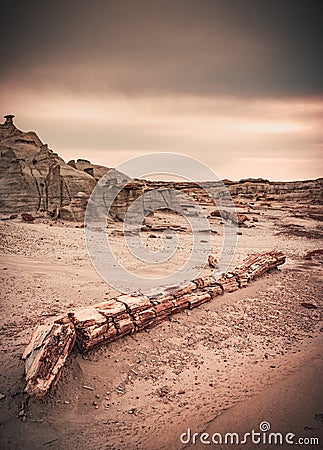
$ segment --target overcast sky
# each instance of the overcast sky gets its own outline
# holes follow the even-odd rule
[[[1,41],[0,102],[2,114],[16,114],[16,125],[23,130],[33,130],[66,160],[80,157],[112,167],[133,156],[160,151],[182,153],[199,159],[209,166],[222,178],[261,177],[286,180],[322,177],[323,129],[323,72],[322,1],[250,0],[151,0],[79,1],[6,2],[1,8],[0,29]]]

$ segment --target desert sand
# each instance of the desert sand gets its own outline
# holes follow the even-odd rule
[[[11,449],[51,448],[56,449],[170,449],[211,447],[203,444],[181,443],[179,436],[189,428],[194,432],[246,432],[259,429],[260,422],[269,421],[272,431],[291,432],[300,437],[323,437],[321,384],[322,364],[322,325],[320,313],[322,294],[322,265],[320,259],[305,260],[304,255],[323,246],[320,224],[306,215],[295,217],[295,207],[273,203],[270,208],[258,205],[249,215],[259,219],[240,230],[233,266],[252,252],[274,249],[284,251],[288,259],[281,269],[260,278],[247,288],[222,296],[193,310],[180,313],[152,329],[124,337],[85,355],[73,352],[56,386],[44,400],[24,399],[24,366],[21,356],[38,321],[45,322],[76,307],[91,305],[117,294],[95,271],[86,251],[83,228],[77,224],[56,222],[40,217],[32,223],[23,223],[20,218],[1,221],[1,336],[0,393],[1,447]],[[118,258],[127,260],[130,269],[144,271],[152,276],[158,276],[158,267],[140,268],[125,256],[121,225],[115,222],[108,227]],[[210,225],[218,234],[212,232],[212,254],[218,255],[221,238],[221,219],[213,218]],[[182,249],[171,264],[179,264],[185,257],[190,234],[182,231],[178,233]],[[160,233],[143,232],[143,240],[152,251],[160,246]],[[152,221],[174,221],[176,216],[165,213],[156,213]],[[306,301],[316,306],[309,309],[301,305]],[[211,273],[212,268],[205,266],[204,274]],[[231,448],[219,445],[215,448]]]

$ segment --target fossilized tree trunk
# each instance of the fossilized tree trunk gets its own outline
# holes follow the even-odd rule
[[[26,379],[27,383],[25,391],[37,398],[45,396],[51,386],[56,380],[76,340],[77,347],[81,352],[85,352],[124,336],[157,324],[163,321],[171,315],[186,309],[192,309],[226,292],[232,292],[247,285],[251,281],[257,277],[277,267],[285,262],[285,256],[282,252],[273,251],[264,253],[251,255],[239,266],[234,271],[224,274],[217,280],[210,276],[197,279],[190,282],[174,286],[168,286],[149,290],[142,294],[122,295],[96,305],[71,311],[65,316],[48,325],[39,325],[34,332],[30,343],[24,353]]]

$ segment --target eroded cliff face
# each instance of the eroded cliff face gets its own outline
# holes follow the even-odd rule
[[[60,217],[65,220],[83,221],[88,199],[97,182],[109,169],[103,166],[93,164],[84,159],[72,160],[67,163],[43,143],[34,131],[24,132],[15,127],[12,116],[5,116],[5,121],[0,127],[0,213],[13,213],[46,211],[54,217]],[[216,190],[221,189],[216,182],[205,182],[198,185],[193,182],[165,182],[134,180],[117,195],[110,210],[111,217],[115,220],[123,220],[126,212],[131,204],[146,191],[160,190],[145,197],[140,204],[144,214],[154,209],[155,205],[162,204],[164,208],[174,209],[177,204],[186,209],[185,201],[178,201],[173,191],[177,191],[188,196],[202,204],[210,204],[213,200],[208,196],[207,189]],[[237,182],[228,180],[223,181],[235,201],[250,202],[261,200],[272,201],[290,201],[308,204],[323,203],[323,178],[315,180],[284,182],[271,182],[261,179],[245,179]],[[117,183],[106,192],[108,196],[118,190]]]
[[[227,187],[232,196],[241,196],[252,195],[254,200],[264,199],[269,201],[273,200],[284,201],[296,201],[315,203],[323,203],[323,178],[320,178],[316,180],[293,181],[289,182],[270,182],[267,180],[242,180],[239,182],[231,182]]]
[[[237,181],[223,180],[224,184],[234,200],[251,201],[287,201],[318,204],[323,202],[323,177],[315,180],[311,180],[284,182],[271,182],[267,180],[259,179],[248,179]],[[216,196],[217,191],[223,191],[220,183],[210,181],[197,184],[193,182],[147,182],[147,189],[152,189],[158,187],[162,189],[166,188],[179,190],[204,204],[209,204],[213,202],[207,192],[214,192]]]
[[[7,119],[4,124],[0,124],[0,188],[1,192],[0,203],[0,211],[4,213],[17,213],[25,211],[34,213],[38,211],[46,211],[53,213],[61,207],[69,205],[78,192],[82,191],[89,196],[97,182],[93,174],[79,168],[75,168],[68,164],[41,141],[35,132],[24,132],[16,128],[12,121]]]

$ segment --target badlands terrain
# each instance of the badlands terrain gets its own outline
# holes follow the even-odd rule
[[[1,449],[134,449],[153,450],[209,447],[200,443],[182,443],[179,436],[189,428],[195,433],[258,432],[260,422],[268,421],[273,432],[293,433],[298,437],[323,437],[322,372],[322,252],[310,253],[323,248],[322,180],[287,183],[271,183],[266,180],[225,181],[241,219],[237,232],[237,247],[231,266],[234,267],[250,254],[276,249],[285,253],[287,263],[258,279],[245,288],[220,296],[191,311],[183,311],[154,327],[122,338],[83,355],[75,350],[71,353],[55,387],[40,401],[25,395],[24,365],[21,356],[37,323],[44,323],[71,310],[98,303],[115,296],[117,292],[100,277],[92,266],[85,244],[83,222],[87,199],[96,182],[108,169],[82,160],[66,163],[46,146],[33,132],[22,133],[7,118],[0,131],[1,171],[1,259],[0,440]],[[145,190],[167,187],[171,184],[138,180],[116,201],[107,229],[117,259],[127,265],[128,270],[153,277],[162,276],[166,268],[152,265],[139,266],[135,258],[129,258],[123,236],[123,214],[130,201]],[[175,270],[186,261],[192,236],[185,218],[167,210],[155,212],[148,217],[141,233],[144,246],[153,252],[160,249],[162,232],[170,228],[176,231],[179,241],[178,250],[166,269]],[[222,243],[223,222],[201,189],[190,183],[171,185],[198,198],[211,225],[212,256],[218,259]],[[212,269],[207,263],[201,275],[211,275]],[[266,444],[260,446],[248,444],[248,448],[272,448]],[[231,446],[213,446],[223,449]]]

